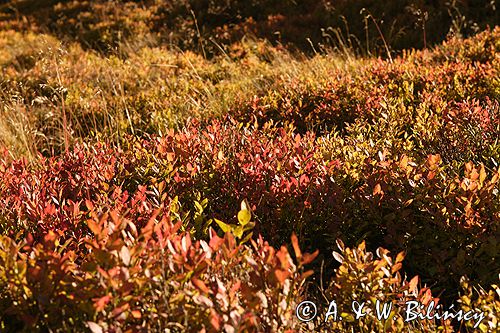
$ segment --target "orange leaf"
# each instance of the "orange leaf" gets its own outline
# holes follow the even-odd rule
[[[217,235],[213,229],[211,227],[210,229],[210,239],[209,246],[215,251],[217,251],[222,244],[224,243],[224,239],[217,236]]]
[[[409,285],[408,283],[408,288],[409,292],[412,292],[417,289],[416,288],[418,284],[419,279],[418,275],[416,276],[410,280]]]
[[[231,287],[230,291],[230,295],[232,298],[241,287],[241,283],[242,282],[238,281]]]
[[[391,272],[394,273],[398,271],[402,268],[402,263],[398,262],[400,263],[396,263],[391,269]]]
[[[289,272],[284,270],[276,269],[274,272],[277,279],[281,285],[283,285],[285,281],[289,276],[290,274]]]
[[[93,221],[91,220],[87,220],[87,225],[94,235],[100,235],[101,231],[101,229],[99,225]]]
[[[427,289],[425,293],[421,299],[421,303],[425,305],[427,305],[432,299],[431,289]]]
[[[483,185],[486,178],[486,173],[485,168],[483,164],[481,164],[480,172],[479,175],[479,179],[481,186]]]
[[[404,251],[399,253],[398,254],[395,261],[397,263],[399,263],[403,261],[405,257],[405,253]]]
[[[193,284],[199,289],[203,292],[208,294],[210,291],[206,285],[203,281],[198,279],[194,277],[192,279]]]
[[[44,236],[44,242],[47,244],[54,244],[55,241],[57,237],[55,233],[51,230]]]
[[[121,315],[123,312],[127,311],[130,307],[129,303],[126,303],[121,306],[114,309],[111,314],[113,317],[117,317]]]
[[[111,296],[109,294],[98,299],[94,302],[94,306],[96,310],[96,312],[101,312],[111,300]]]
[[[311,263],[319,254],[319,250],[316,250],[315,252],[311,254],[307,253],[306,252],[303,256],[302,262],[302,265],[305,265]]]
[[[295,233],[292,233],[291,239],[293,248],[294,248],[295,256],[296,254],[297,259],[301,259],[302,255],[298,242],[298,239]]]
[[[305,280],[309,277],[314,274],[314,271],[312,270],[308,270],[310,271],[307,271],[301,274],[301,279]]]
[[[288,252],[286,248],[287,247],[282,246],[280,250],[280,251],[277,252],[276,255],[280,261],[281,265],[281,267],[285,269],[289,268],[290,264],[289,260],[288,259]]]

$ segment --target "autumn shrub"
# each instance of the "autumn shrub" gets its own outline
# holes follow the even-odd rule
[[[431,53],[427,51],[405,54],[391,62],[374,59],[367,60],[362,66],[348,73],[340,69],[330,72],[332,79],[313,83],[310,78],[282,82],[278,81],[275,89],[236,105],[232,114],[242,121],[249,121],[255,116],[260,124],[271,120],[283,123],[293,123],[299,131],[312,130],[323,133],[333,129],[342,130],[349,124],[359,118],[363,121],[377,124],[389,100],[396,100],[404,105],[408,110],[400,111],[410,113],[414,110],[426,105],[437,108],[467,108],[471,100],[487,105],[491,108],[495,108],[495,102],[498,98],[498,60],[496,56],[499,47],[494,42],[499,39],[486,32],[477,36],[465,46],[452,39],[441,46],[454,60],[439,58],[443,51],[437,48]],[[465,47],[477,50],[475,54],[471,51],[466,52]],[[498,117],[498,113],[493,110],[491,116]],[[439,116],[445,120],[445,114]]]
[[[460,298],[450,304],[435,295],[428,286],[422,283],[418,275],[408,280],[402,269],[406,253],[401,252],[394,256],[384,248],[379,248],[373,253],[367,250],[365,242],[351,248],[345,246],[342,241],[337,240],[337,251],[332,252],[333,258],[341,264],[318,297],[317,303],[327,304],[319,308],[320,315],[316,320],[309,323],[308,329],[320,329],[328,331],[351,331],[357,329],[364,332],[376,332],[380,331],[399,332],[404,330],[424,332],[456,332],[467,331],[493,332],[499,324],[497,320],[499,291],[498,287],[494,284],[487,290],[472,284],[468,278],[462,277],[460,284]],[[407,322],[407,305],[409,301],[432,308],[431,314],[442,314],[444,310],[453,312],[453,308],[465,312],[470,311],[483,313],[484,318],[478,321],[453,322],[453,317],[446,319],[436,317]],[[357,306],[362,306],[364,316],[355,318],[352,305]],[[387,317],[383,317],[384,304],[391,307],[387,313]],[[336,308],[329,308],[334,301]],[[421,310],[422,315],[427,310]],[[325,317],[328,312],[330,317]]]
[[[261,238],[241,246],[229,232],[221,239],[213,232],[209,242],[192,240],[190,233],[180,232],[181,222],[174,224],[166,217],[158,219],[153,216],[143,228],[138,228],[134,222],[111,211],[100,216],[95,215],[86,221],[92,233],[80,239],[65,239],[50,230],[39,243],[29,237],[20,241],[2,235],[0,255],[2,266],[0,270],[1,296],[0,322],[4,331],[85,331],[87,326],[92,332],[142,331],[147,332],[168,329],[179,331],[205,330],[212,332],[223,330],[254,331],[282,331],[295,325],[297,321],[293,314],[294,305],[302,291],[304,280],[308,274],[302,267],[313,259],[315,255],[296,254],[297,261],[293,261],[285,246],[277,251]]]
[[[168,199],[178,198],[183,206],[207,200],[204,214],[205,223],[211,218],[217,218],[224,221],[232,218],[231,208],[237,206],[245,198],[256,208],[257,230],[268,235],[272,241],[281,242],[294,230],[301,235],[303,231],[323,230],[326,226],[322,221],[336,219],[340,221],[334,214],[341,209],[342,191],[330,177],[338,171],[339,161],[323,162],[317,154],[318,145],[313,134],[303,136],[293,134],[291,129],[267,127],[263,130],[239,128],[234,124],[215,121],[202,130],[196,121],[179,134],[171,131],[161,138],[149,140],[131,140],[129,147],[122,151],[101,144],[78,147],[59,158],[43,158],[33,166],[23,160],[3,163],[1,188],[2,194],[2,210],[15,221],[9,228],[21,225],[27,230],[38,234],[43,233],[53,227],[79,233],[81,220],[80,209],[87,199],[96,204],[131,210],[138,213],[160,206]],[[136,196],[140,198],[148,197],[151,204],[146,206],[133,205]],[[321,206],[332,207],[327,210],[317,210]],[[287,234],[272,231],[283,230]],[[193,207],[185,207],[189,212]]]
[[[488,97],[485,101],[481,102],[477,100],[467,101],[450,105],[443,115],[443,125],[432,141],[427,143],[428,147],[436,152],[440,153],[447,163],[454,164],[464,164],[469,161],[473,161],[477,163],[483,163],[491,168],[496,168],[495,161],[499,160],[499,154],[497,142],[500,138],[500,106],[497,100],[490,100]]]
[[[110,149],[98,145],[92,148],[93,154],[78,148],[67,154],[65,159],[41,159],[39,163],[31,169],[27,160],[21,160],[4,163],[2,167],[2,182],[0,186],[2,194],[2,203],[4,215],[10,219],[2,226],[3,232],[15,233],[21,230],[32,232],[35,236],[46,234],[49,230],[68,231],[78,238],[82,235],[82,223],[85,216],[80,207],[84,206],[86,200],[104,205],[119,204],[120,200],[128,195],[113,190],[112,181],[116,172],[116,158]]]
[[[374,306],[377,300],[401,306],[408,299],[449,305],[458,299],[461,309],[480,309],[488,313],[478,330],[495,333],[498,312],[500,135],[499,28],[488,29],[467,40],[456,36],[430,49],[388,53],[383,58],[357,57],[347,48],[342,54],[324,50],[309,57],[248,35],[273,26],[288,32],[282,42],[301,32],[290,23],[315,21],[325,3],[315,3],[313,12],[304,12],[310,1],[287,7],[282,2],[175,2],[45,1],[36,12],[32,0],[0,7],[0,138],[0,326],[2,331],[91,331],[95,332],[216,331],[355,331],[472,331],[471,324],[433,320],[403,324],[401,310],[395,310],[393,319],[379,322],[373,312],[356,321],[347,311],[354,300]],[[293,311],[302,300],[337,300],[343,321],[299,323]],[[443,13],[435,12],[427,23],[430,28]],[[347,3],[340,0],[332,10],[338,14]],[[365,15],[360,24],[380,22]],[[382,46],[380,38],[365,47]],[[337,30],[323,30],[325,39]],[[19,19],[10,17],[18,9]]]
[[[467,278],[464,277],[461,281],[461,286],[462,292],[459,301],[462,307],[466,312],[473,308],[478,309],[487,313],[486,320],[478,326],[480,332],[488,332],[494,330],[498,327],[498,318],[495,314],[499,313],[500,307],[500,291],[498,285],[494,284],[486,290],[483,288],[471,285],[471,281]],[[471,330],[475,328],[469,323],[465,323],[466,328]]]
[[[236,218],[234,208],[246,199],[252,211],[255,234],[262,234],[274,247],[284,243],[295,231],[306,249],[332,250],[338,237],[350,244],[356,244],[365,239],[370,248],[384,246],[395,251],[407,250],[408,256],[407,272],[419,274],[426,283],[437,282],[449,298],[458,287],[460,277],[465,274],[484,285],[493,283],[498,259],[497,229],[498,213],[498,170],[487,170],[484,165],[466,164],[460,175],[450,172],[439,155],[429,155],[424,162],[406,156],[390,155],[379,151],[375,158],[369,156],[363,159],[358,166],[344,165],[344,161],[323,155],[323,141],[310,132],[303,136],[293,133],[293,128],[283,128],[267,125],[260,129],[228,121],[214,121],[204,124],[193,122],[180,132],[170,131],[162,137],[138,140],[131,138],[129,145],[118,149],[101,144],[80,146],[58,158],[42,158],[33,166],[24,161],[5,162],[2,168],[0,212],[5,218],[3,230],[11,235],[29,230],[37,240],[54,227],[66,236],[80,238],[90,233],[84,222],[89,213],[87,203],[129,214],[140,229],[147,221],[144,216],[175,201],[175,214],[197,239],[207,239],[209,227],[226,231],[224,225]],[[330,261],[326,267],[331,271],[336,265]]]
[[[498,261],[498,249],[496,241],[498,234],[497,224],[498,218],[498,170],[488,175],[483,166],[474,166],[471,162],[465,166],[465,176],[447,179],[440,157],[430,155],[425,165],[417,165],[403,156],[399,161],[385,160],[379,161],[367,178],[365,184],[356,189],[356,199],[352,201],[353,211],[372,225],[379,226],[372,229],[367,238],[374,237],[386,244],[391,243],[398,249],[407,249],[409,264],[413,273],[418,271],[426,277],[457,285],[462,274],[474,275],[477,280],[487,284],[492,283],[497,278],[495,268]],[[430,261],[440,264],[430,266]],[[448,290],[454,289],[448,284]]]
[[[305,279],[312,273],[303,267],[314,259],[318,253],[308,254],[301,251],[296,237],[292,236],[292,254],[284,246],[277,250],[259,237],[246,244],[239,244],[232,233],[227,233],[221,238],[212,230],[208,242],[192,239],[189,233],[180,231],[182,221],[173,224],[173,220],[157,211],[141,229],[133,221],[112,211],[102,214],[90,208],[90,218],[85,221],[92,233],[80,239],[65,239],[52,230],[38,241],[30,237],[16,239],[3,235],[0,240],[0,314],[0,323],[3,331],[89,331],[96,332],[185,330],[226,331],[307,331],[313,324],[328,330],[348,330],[359,326],[366,330],[379,330],[397,331],[404,327],[401,310],[405,301],[416,300],[428,305],[430,301],[439,302],[426,287],[419,287],[419,278],[415,277],[408,281],[400,274],[404,253],[392,258],[386,249],[377,249],[377,259],[361,244],[353,249],[345,247],[341,241],[337,242],[340,251],[333,254],[341,265],[323,293],[328,301],[336,299],[342,321],[322,323],[323,317],[309,324],[300,323],[295,316],[295,307],[305,296]],[[357,323],[348,307],[354,301],[367,301],[372,307],[376,301],[391,302],[395,307],[387,321],[376,321],[373,306]],[[488,312],[488,320],[480,329],[485,332],[495,324],[494,310],[496,306],[494,292],[483,295],[474,308]],[[421,321],[414,328],[426,332],[453,331],[450,322]],[[466,292],[461,298],[463,310],[470,310],[470,285],[464,285]]]
[[[416,324],[412,322],[405,322],[405,303],[409,301],[416,301],[426,306],[432,301],[436,306],[440,304],[439,298],[433,297],[430,288],[419,286],[419,277],[415,276],[408,281],[400,272],[405,253],[399,252],[396,257],[392,257],[388,251],[382,248],[377,249],[375,258],[372,252],[367,251],[364,242],[351,249],[346,247],[342,242],[338,240],[338,252],[334,251],[333,255],[341,264],[324,293],[326,299],[335,301],[337,305],[337,314],[344,320],[330,321],[324,326],[331,330],[349,331],[356,329],[365,332],[376,332],[380,331],[397,332],[407,329],[425,332],[453,332],[451,321],[439,320],[423,320]],[[352,312],[352,305],[355,301],[359,304],[363,304],[366,313],[363,317],[355,319]],[[391,305],[391,311],[386,319],[378,319],[377,306],[380,313],[383,308],[382,304]]]

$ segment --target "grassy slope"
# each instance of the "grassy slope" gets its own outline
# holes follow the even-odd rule
[[[461,273],[488,286],[497,281],[498,259],[498,164],[500,160],[499,100],[500,32],[498,28],[467,40],[454,39],[431,50],[407,52],[393,61],[334,54],[300,58],[261,42],[248,41],[237,44],[220,56],[207,60],[196,54],[149,46],[123,45],[116,54],[106,56],[83,48],[78,44],[64,44],[49,35],[0,31],[1,100],[0,141],[8,149],[2,166],[1,203],[4,231],[2,261],[15,252],[9,242],[22,242],[29,230],[44,247],[50,248],[51,240],[39,241],[50,228],[61,232],[61,241],[98,237],[94,228],[87,228],[89,207],[82,208],[82,215],[74,214],[74,202],[94,201],[98,213],[113,208],[141,224],[155,208],[163,207],[176,196],[180,199],[185,229],[195,226],[194,237],[208,239],[200,228],[213,217],[234,222],[238,204],[249,198],[259,230],[275,247],[287,242],[292,231],[298,232],[301,245],[310,251],[319,247],[329,269],[339,267],[329,255],[337,237],[354,247],[365,239],[370,250],[380,246],[407,251],[406,273],[422,275],[427,284],[438,283],[435,294],[444,290],[449,301],[456,298]],[[85,287],[81,299],[63,310],[83,314],[75,321],[93,320],[104,326],[114,321],[112,311],[121,307],[120,297],[127,297],[128,291],[109,286],[94,292],[91,287],[106,275],[81,264],[82,260],[95,261],[103,266],[112,265],[100,256],[87,256],[72,246],[78,257],[67,268],[66,278]],[[40,306],[56,318],[62,314],[36,297],[49,297],[29,278],[30,272],[15,295],[3,291],[2,300],[19,324],[26,313],[36,327],[57,327],[57,319],[35,317]],[[137,272],[133,307],[125,310],[123,328],[140,327],[139,312],[145,276]],[[153,294],[166,280],[178,289],[177,276],[164,277],[148,295],[157,308],[151,310],[171,315],[170,308]],[[215,286],[213,278],[225,263],[209,262],[208,271],[196,277]],[[293,327],[292,320],[271,321],[276,314],[269,309],[267,329]],[[103,297],[112,290],[118,301],[91,306],[82,300]],[[196,328],[216,326],[204,312],[189,314],[199,316]],[[178,279],[186,281],[195,294],[205,289],[188,274]],[[195,297],[192,304],[175,298],[174,305],[210,306]],[[264,292],[277,296],[273,301],[286,297],[278,285]],[[348,291],[355,272],[344,280],[339,270],[337,278]],[[140,267],[160,271],[159,265],[137,259]],[[237,276],[222,276],[229,281],[247,279],[246,270]],[[16,262],[28,262],[26,255],[19,245]],[[249,298],[239,303],[238,311],[258,301]],[[101,246],[110,254],[118,248],[110,241]],[[126,238],[123,243],[140,248],[142,243]],[[124,255],[119,255],[112,264],[122,268]],[[31,163],[12,161],[12,157],[28,157]],[[201,125],[187,121],[191,116],[206,122]],[[259,277],[276,284],[274,274]],[[181,249],[185,240],[170,236]],[[201,213],[196,203],[209,199]],[[333,283],[326,293],[339,293]],[[134,199],[118,195],[126,189]],[[150,252],[149,256],[163,260],[160,253]],[[85,147],[73,149],[77,142],[87,142]],[[367,321],[367,329],[376,329],[376,323]],[[250,261],[242,265],[251,271],[254,264]],[[7,268],[1,277],[15,276]],[[7,306],[14,300],[23,304],[18,307]],[[56,157],[48,160],[36,153]],[[144,201],[144,211],[135,203]],[[103,149],[98,141],[111,144]],[[162,189],[168,196],[154,194]],[[143,194],[140,184],[150,191]],[[170,319],[180,323],[182,316]],[[272,264],[286,266],[282,260]]]

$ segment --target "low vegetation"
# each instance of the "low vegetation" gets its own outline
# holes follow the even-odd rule
[[[0,328],[7,332],[192,332],[281,332],[319,330],[347,332],[406,331],[439,332],[473,331],[472,323],[433,319],[406,324],[399,309],[392,320],[378,321],[373,313],[359,319],[350,318],[349,305],[354,301],[403,303],[409,300],[484,311],[486,316],[477,329],[481,332],[496,332],[500,307],[500,228],[500,28],[489,28],[469,38],[452,37],[432,48],[406,50],[381,57],[359,55],[352,46],[336,52],[322,50],[306,56],[254,36],[219,45],[218,51],[200,50],[186,44],[175,47],[149,35],[156,32],[147,20],[140,24],[126,21],[123,13],[148,16],[164,6],[142,7],[129,2],[116,8],[111,21],[108,2],[49,2],[44,11],[23,14],[26,20],[39,20],[29,30],[23,20],[5,19],[0,30]],[[305,324],[298,321],[294,311],[302,300],[314,300],[318,304],[336,300],[344,320],[323,322],[324,316]],[[84,29],[63,33],[63,20],[43,26],[42,15],[83,16],[100,8],[99,21],[84,21]],[[136,29],[122,39],[102,32],[127,32],[127,24]],[[19,11],[27,11],[31,1],[16,1]],[[213,35],[217,27],[202,32]],[[1,7],[5,17],[12,11]]]

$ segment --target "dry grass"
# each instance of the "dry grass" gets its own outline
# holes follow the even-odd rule
[[[77,44],[64,45],[50,36],[3,31],[0,34],[0,64],[3,74],[3,93],[0,102],[4,105],[3,128],[12,128],[1,132],[0,139],[14,154],[32,157],[38,151],[51,154],[59,152],[74,141],[100,132],[118,141],[122,134],[161,133],[167,129],[182,125],[188,117],[204,118],[223,115],[243,101],[248,101],[277,87],[299,81],[305,84],[318,87],[324,85],[338,70],[351,70],[360,63],[333,54],[297,58],[284,51],[279,51],[262,42],[247,40],[235,47],[231,54],[224,53],[210,61],[195,53],[156,47],[124,45],[115,55],[104,56],[93,51],[85,51]],[[22,122],[24,126],[17,126],[18,122]]]

